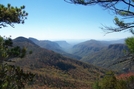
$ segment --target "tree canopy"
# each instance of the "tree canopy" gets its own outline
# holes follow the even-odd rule
[[[25,85],[26,84],[31,81],[33,80],[34,74],[33,74],[29,72],[25,72],[19,67],[13,66],[15,65],[10,65],[7,63],[5,62],[9,61],[9,59],[16,57],[21,57],[21,58],[25,56],[26,54],[26,48],[22,48],[18,46],[13,46],[13,43],[11,38],[3,37],[0,36],[0,89],[24,89]],[[25,6],[21,6],[20,8],[11,6],[10,4],[7,4],[7,6],[5,6],[1,4],[0,5],[0,28],[7,27],[9,24],[12,27],[14,27],[14,24],[23,24],[25,20],[27,17],[28,13],[24,10],[25,8]]]
[[[14,24],[23,24],[25,20],[26,19],[27,19],[28,14],[25,10],[24,11],[25,7],[24,5],[18,8],[19,7],[14,7],[9,4],[6,5],[8,6],[5,6],[1,4],[0,5],[0,28],[4,27],[8,27],[6,26],[9,25],[13,27],[14,27]]]
[[[118,32],[126,30],[130,30],[130,32],[134,34],[134,29],[133,31],[134,26],[134,22],[130,19],[133,19],[134,15],[134,9],[133,11],[134,5],[134,0],[63,0],[65,1],[72,4],[79,4],[87,6],[88,5],[95,5],[97,4],[105,8],[106,9],[108,9],[112,11],[117,15],[123,16],[122,17],[122,19],[120,19],[117,17],[115,17],[114,22],[116,26],[117,27],[112,27],[106,26],[102,27],[103,30],[107,30],[109,32]],[[131,20],[129,22],[124,20],[129,19]]]
[[[24,4],[23,6],[20,6],[20,8],[12,6],[10,5],[12,4],[7,4],[7,6],[5,6],[1,4],[0,5],[0,28],[5,27],[7,27],[7,25],[11,25],[9,26],[14,27],[14,24],[24,24],[24,21],[27,19],[28,13],[24,10],[25,8]],[[0,35],[0,55],[1,63],[5,60],[3,59],[8,59],[12,57],[24,57],[26,53],[26,48],[21,48],[17,46],[18,47],[13,47],[13,43],[11,38],[10,37],[6,38],[8,37],[1,37]]]

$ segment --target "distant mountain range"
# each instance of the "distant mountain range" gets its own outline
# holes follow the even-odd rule
[[[34,38],[30,38],[28,39],[34,42],[34,43],[43,48],[47,48],[45,49],[51,50],[55,52],[59,53],[67,57],[74,58],[74,59],[78,59],[78,60],[82,58],[76,55],[73,55],[66,52],[64,51],[68,49],[67,48],[71,47],[72,46],[67,43],[68,42],[63,41],[65,42],[61,41],[56,41],[56,42],[45,40],[38,40]]]
[[[40,81],[35,83],[35,85],[45,84],[48,89],[48,86],[53,86],[53,88],[60,87],[60,85],[68,88],[73,86],[73,88],[78,88],[82,86],[90,87],[91,83],[95,80],[98,74],[102,75],[107,71],[103,68],[111,69],[109,70],[123,71],[127,72],[130,68],[130,61],[125,59],[129,58],[128,57],[124,55],[127,55],[127,51],[128,49],[124,43],[124,39],[119,40],[115,41],[106,41],[90,40],[76,44],[77,45],[71,45],[65,41],[56,41],[42,40],[38,40],[34,38],[30,38],[28,39],[24,37],[19,37],[13,40],[14,45],[23,47],[27,47],[27,51],[31,51],[34,53],[30,54],[26,54],[28,55],[24,58],[22,59],[17,58],[12,60],[15,61],[14,65],[20,66],[26,70],[30,71],[36,74],[40,75],[40,77],[36,76],[38,81],[39,77],[41,79]],[[134,70],[134,66],[132,66],[132,71]],[[99,68],[97,67],[95,66],[99,66]]]
[[[94,40],[90,40],[83,42],[77,44],[73,46],[68,43],[65,41],[56,41],[42,40],[38,40],[34,38],[30,38],[26,40],[30,40],[30,42],[32,42],[36,45],[42,48],[44,48],[50,50],[51,50],[62,55],[66,57],[71,58],[82,61],[82,62],[86,62],[94,65],[106,68],[111,68],[107,66],[109,66],[113,64],[112,63],[119,62],[117,61],[122,59],[118,59],[124,56],[125,54],[126,56],[125,50],[127,50],[127,48],[124,43],[125,43],[125,39],[116,40],[108,41],[102,41]]]
[[[106,70],[102,68],[99,68],[90,64],[84,63],[80,61],[65,57],[58,53],[55,53],[55,52],[41,47],[36,44],[32,41],[26,38],[22,37],[19,37],[13,40],[14,44],[22,47],[26,47],[28,52],[29,51],[31,50],[34,52],[31,54],[27,54],[27,56],[26,57],[22,59],[18,58],[12,59],[12,61],[16,61],[13,64],[22,68],[26,71],[29,71],[37,75],[34,77],[36,78],[34,84],[30,87],[35,87],[40,89],[41,87],[45,85],[45,88],[54,88],[52,89],[59,88],[68,88],[75,89],[86,88],[86,89],[91,87],[92,82],[94,82],[97,77],[98,73],[99,75],[103,75],[104,74]],[[57,47],[59,46],[54,46]],[[37,41],[36,39],[35,41]],[[49,42],[48,40],[47,42]]]
[[[80,55],[78,56],[83,57],[89,54],[89,53],[93,53],[99,51],[104,47],[108,46],[110,44],[108,42],[104,41],[88,40],[90,41],[87,41],[77,44],[72,47],[72,52],[71,53],[75,55]]]
[[[64,56],[75,59],[85,62],[93,64],[97,66],[102,66],[100,67],[108,68],[108,66],[117,61],[119,58],[124,56],[125,55],[126,55],[124,51],[128,49],[127,48],[124,43],[125,43],[125,39],[116,40],[108,41],[103,41],[93,40],[93,39],[83,42],[77,44],[73,46],[68,43],[65,41],[54,41],[42,40],[38,40],[34,38],[29,38],[29,40],[30,40],[39,46],[43,48],[45,48],[53,51],[63,55]]]
[[[124,43],[126,42],[124,40],[126,39],[120,39],[122,40],[112,41],[103,41],[91,40],[87,41],[77,44],[72,47],[72,54],[79,55],[81,57],[80,61],[86,62],[91,64],[105,68],[110,68],[109,66],[113,64],[114,63],[118,62],[120,59],[120,61],[124,59],[121,58],[124,57],[126,54],[127,56],[127,51],[128,49]],[[117,68],[115,67],[111,67],[113,70]],[[122,67],[121,69],[123,69]]]
[[[34,38],[30,38],[28,39],[34,42],[34,43],[43,48],[44,48],[57,52],[62,52],[62,48],[55,42],[54,42],[47,40],[42,40],[40,41]]]
[[[84,61],[95,65],[108,68],[108,66],[114,62],[118,61],[118,59],[126,55],[125,50],[127,51],[127,47],[123,44],[112,44],[106,47],[104,47],[99,51],[92,53],[88,54],[88,55],[83,57],[81,60],[82,61]]]
[[[64,48],[72,47],[70,44],[65,41],[53,41],[56,43],[61,47]]]

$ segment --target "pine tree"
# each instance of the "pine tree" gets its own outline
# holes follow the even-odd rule
[[[24,88],[27,83],[33,80],[34,74],[33,74],[29,72],[27,72],[27,73],[23,71],[20,67],[15,67],[17,66],[7,64],[6,62],[10,60],[10,58],[20,57],[22,57],[20,58],[25,57],[26,53],[26,48],[22,48],[18,46],[14,47],[13,44],[12,40],[9,36],[8,38],[6,37],[1,37],[0,35],[0,89],[20,89]],[[1,4],[0,5],[0,28],[7,27],[9,24],[12,27],[14,27],[14,24],[24,24],[25,19],[27,18],[28,14],[24,9],[25,9],[25,6],[21,6],[20,8],[11,6],[10,4],[7,4],[7,6],[5,6]]]

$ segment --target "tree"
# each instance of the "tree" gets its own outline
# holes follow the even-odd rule
[[[126,39],[125,42],[131,53],[134,53],[134,45],[133,47],[134,43],[134,37],[130,37]]]
[[[72,4],[76,4],[87,5],[85,6],[90,5],[95,5],[97,4],[105,8],[106,9],[108,9],[112,11],[117,15],[119,15],[125,18],[120,19],[117,17],[114,18],[114,20],[116,27],[112,27],[106,26],[102,27],[102,29],[108,31],[108,33],[113,32],[118,32],[126,30],[130,30],[130,33],[131,31],[134,35],[134,29],[133,31],[134,25],[134,23],[132,19],[133,19],[134,15],[134,10],[133,12],[134,4],[134,0],[63,0],[65,1]],[[128,21],[124,22],[126,21],[123,21],[127,19],[130,19],[130,22],[126,22]]]
[[[27,19],[28,14],[25,10],[24,11],[25,7],[24,5],[19,8],[18,7],[14,7],[9,4],[7,4],[7,6],[2,5],[1,3],[0,5],[0,28],[5,27],[7,27],[9,25],[12,27],[14,27],[14,24],[24,24],[25,19]],[[26,53],[26,49],[25,48],[21,48],[17,46],[18,47],[13,47],[13,43],[11,38],[3,37],[0,36],[0,53],[1,63],[9,58],[14,57],[24,57]]]
[[[5,37],[1,37],[0,35],[0,89],[20,89],[24,88],[26,83],[30,81],[32,81],[32,80],[34,76],[35,75],[29,72],[25,72],[19,67],[15,67],[17,66],[7,64],[6,62],[9,61],[10,58],[18,57],[22,57],[21,58],[25,56],[26,54],[26,48],[22,48],[18,46],[14,47],[13,44],[12,40],[9,36],[9,38]],[[21,6],[20,8],[14,7],[9,4],[8,3],[7,7],[1,4],[0,5],[0,28],[7,27],[9,24],[12,27],[14,27],[14,24],[23,24],[25,19],[27,18],[28,12],[27,14],[25,10],[24,12],[25,6]]]
[[[134,89],[134,84],[133,86],[134,82],[134,76],[132,75],[130,74],[132,73],[122,74],[117,76],[111,71],[109,72],[108,72],[102,77],[104,78],[102,78],[98,81],[94,83],[93,88],[94,89]]]
[[[8,60],[15,57],[19,57],[23,58],[25,56],[26,52],[26,48],[25,47],[21,48],[18,46],[14,47],[13,44],[12,40],[9,36],[9,38],[6,37],[6,38],[0,36],[0,63],[3,63],[5,61],[10,61]]]
[[[6,26],[9,25],[13,27],[14,27],[15,22],[17,24],[23,24],[25,20],[26,18],[27,20],[28,13],[24,10],[25,8],[25,6],[21,6],[20,8],[11,6],[10,4],[7,4],[7,6],[5,6],[1,4],[0,5],[0,28],[4,27],[8,27]]]

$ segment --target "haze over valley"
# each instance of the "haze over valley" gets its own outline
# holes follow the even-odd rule
[[[134,25],[133,18],[134,14],[133,10],[134,6],[134,0],[37,0],[1,0],[0,3],[0,68],[0,89],[134,89]]]
[[[34,86],[27,86],[27,89],[45,88],[49,89],[54,88],[79,88],[83,88],[87,89],[90,88],[92,89],[92,85],[95,80],[96,82],[97,76],[97,75],[102,76],[104,76],[105,72],[111,70],[115,71],[119,73],[124,73],[128,72],[130,68],[129,64],[125,61],[123,61],[127,59],[123,59],[124,55],[127,55],[127,51],[128,49],[124,43],[124,39],[115,40],[109,41],[105,41],[93,40],[93,39],[78,43],[74,45],[70,44],[67,42],[62,40],[62,41],[39,40],[35,38],[29,37],[31,38],[26,38],[21,36],[14,39],[13,40],[13,45],[16,46],[24,47],[26,48],[28,53],[27,54],[25,58],[21,59],[22,58],[16,58],[9,60],[14,62],[9,64],[19,66],[27,71],[29,71],[35,74],[36,74],[35,79],[38,80],[33,83]],[[134,71],[133,65],[131,71]],[[126,53],[123,53],[125,49]],[[32,54],[28,54],[31,52],[32,52]]]
[[[84,62],[105,68],[107,68],[115,62],[118,62],[118,59],[122,57],[125,57],[123,56],[128,54],[123,51],[127,50],[126,51],[128,50],[124,42],[125,40],[126,39],[122,39],[107,41],[103,40],[93,40],[93,39],[85,41],[79,42],[80,43],[71,44],[68,42],[63,40],[61,41],[57,41],[43,40],[39,40],[35,38],[30,37],[28,38],[23,37],[19,37],[15,39],[20,39],[21,42],[21,39],[26,39],[32,42],[42,48],[44,48],[48,50],[50,50],[61,55],[65,57],[70,58]],[[120,71],[122,71],[123,67],[122,70],[120,67]]]

